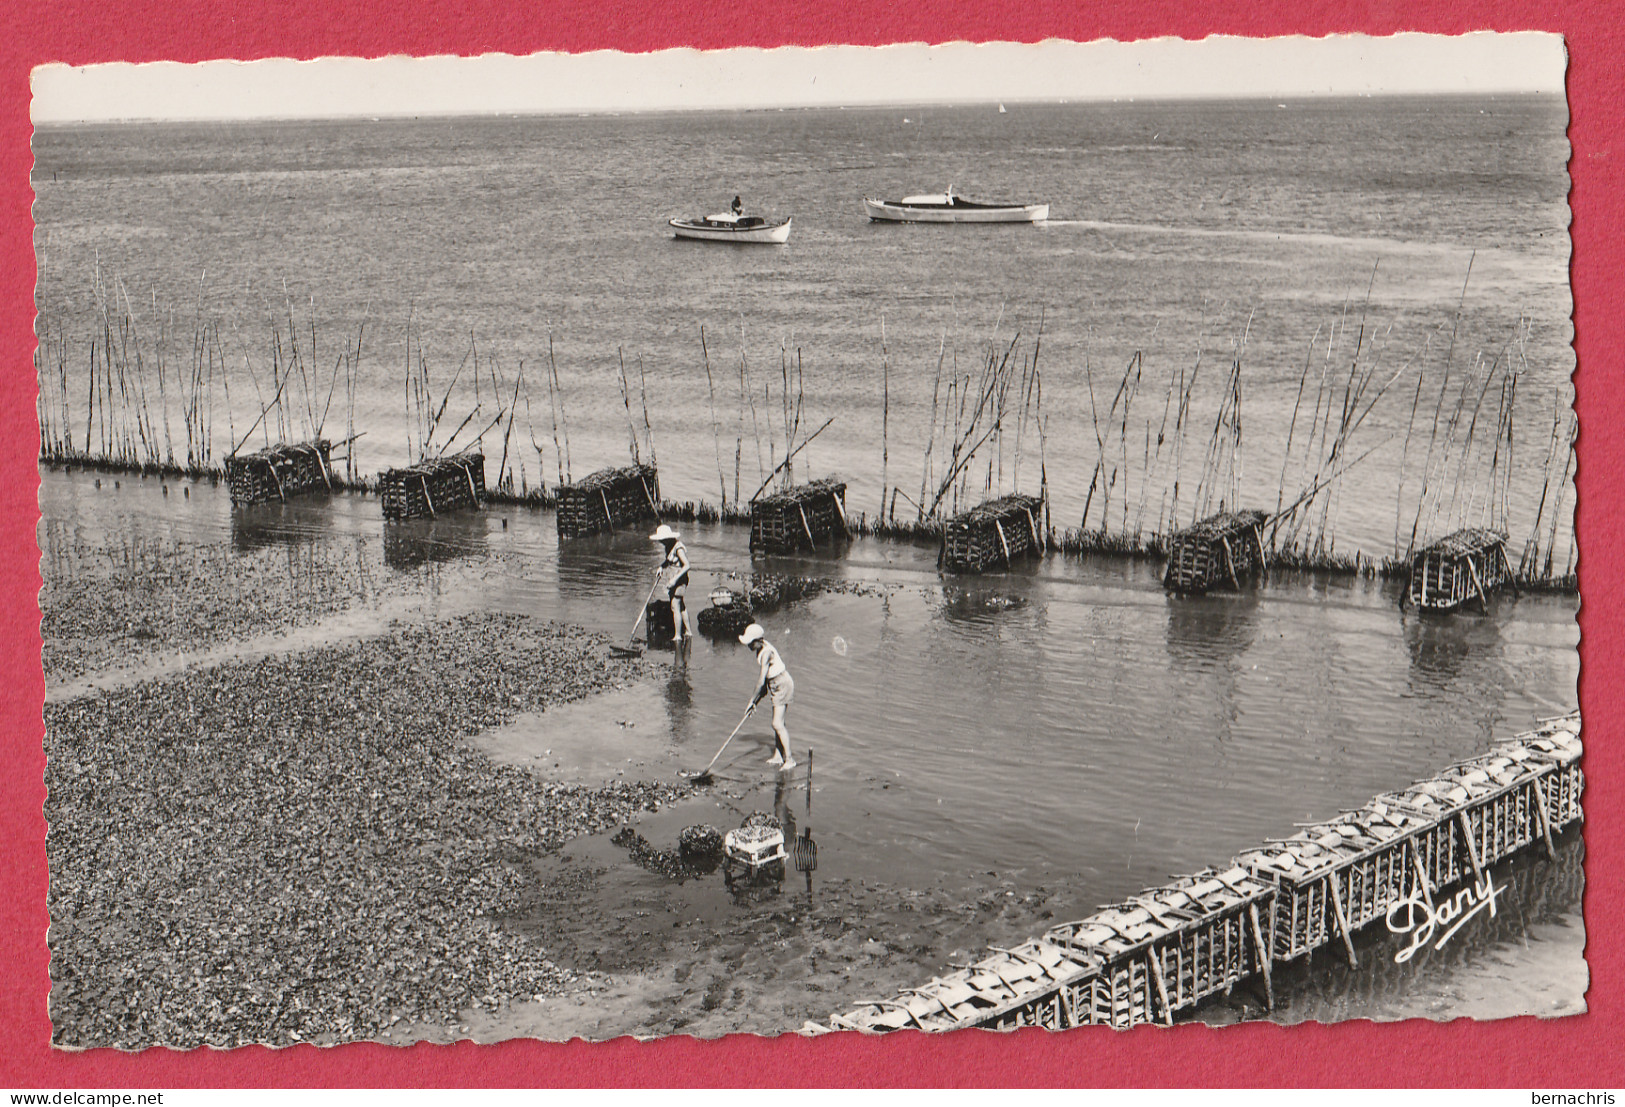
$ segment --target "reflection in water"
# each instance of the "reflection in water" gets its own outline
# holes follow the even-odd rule
[[[664,698],[673,736],[680,744],[692,737],[691,727],[694,715],[693,685],[687,665],[676,664],[672,668],[664,690]]]
[[[1166,649],[1170,657],[1178,664],[1197,669],[1208,670],[1236,659],[1252,645],[1256,634],[1260,603],[1258,589],[1245,589],[1239,593],[1213,593],[1199,596],[1167,593]]]
[[[658,546],[649,540],[647,529],[637,528],[560,540],[556,548],[557,582],[560,595],[565,598],[600,598],[607,582],[633,586],[653,597],[653,570],[660,562]]]
[[[1381,920],[1356,935],[1357,966],[1350,966],[1340,948],[1321,951],[1276,971],[1277,1009],[1271,1017],[1284,1022],[1341,1019],[1356,1014],[1393,1018],[1439,1013],[1431,1007],[1437,994],[1453,995],[1463,977],[1490,977],[1504,993],[1480,1013],[1488,1017],[1508,1011],[1542,1009],[1539,1001],[1517,992],[1563,993],[1561,984],[1541,971],[1539,966],[1558,968],[1550,959],[1556,947],[1568,945],[1567,928],[1579,927],[1584,883],[1584,844],[1578,829],[1558,837],[1557,861],[1551,859],[1537,846],[1488,872],[1498,890],[1493,915],[1486,909],[1467,919],[1456,932],[1440,942],[1445,926],[1407,962],[1396,962],[1395,954],[1410,944],[1410,935],[1391,933]],[[1452,887],[1434,897],[1440,905],[1459,891]],[[1473,1014],[1452,1003],[1448,1014]]]
[[[801,769],[779,803],[769,774],[749,775],[764,810],[795,813],[794,843],[814,827],[826,900],[858,878],[969,889],[990,870],[1026,872],[1016,884],[1053,882],[1077,916],[1174,873],[1209,865],[1307,818],[1318,818],[1415,779],[1573,702],[1577,663],[1573,598],[1536,596],[1496,604],[1493,624],[1476,615],[1417,622],[1374,585],[1272,580],[1267,593],[1169,598],[1146,567],[1103,559],[1048,559],[1036,575],[951,583],[1028,597],[1027,607],[1002,610],[948,599],[925,551],[863,539],[841,571],[893,585],[881,594],[831,592],[778,610],[769,625],[798,682],[791,728],[799,747],[816,746],[819,819],[811,820]],[[332,593],[336,565],[359,597],[374,594],[385,533],[491,552],[430,570],[455,610],[492,608],[585,625],[624,643],[649,588],[657,555],[646,528],[557,546],[552,513],[498,509],[382,530],[374,498],[343,495],[286,509],[330,514],[332,533],[235,556],[227,490],[201,485],[180,501],[136,480],[119,491],[49,472],[41,475],[43,565],[54,578],[109,580],[172,557],[177,540],[199,558],[237,556],[278,590]],[[681,671],[655,677],[651,724],[626,737],[640,777],[702,766],[737,722],[756,670],[749,653],[731,638],[696,642]],[[689,596],[696,607],[724,573],[750,574],[745,530],[681,525],[698,571]],[[715,875],[685,883],[685,901],[732,913],[724,882]],[[1413,644],[1467,645],[1456,679],[1438,683],[1436,660]],[[677,849],[678,822],[643,831],[659,849]],[[787,894],[800,903],[805,873],[790,850]],[[753,769],[769,751],[761,715],[749,746]],[[618,865],[640,887],[671,887],[633,864]],[[807,559],[771,563],[794,573],[821,567]]]
[[[459,512],[432,519],[417,519],[386,522],[384,526],[384,557],[387,567],[396,570],[408,570],[428,564],[446,563],[464,558],[486,556],[489,527],[486,518],[481,512]]]
[[[813,884],[812,873],[817,870],[818,848],[813,839],[810,825],[802,825],[799,837],[796,832],[797,825],[792,806],[795,788],[782,775],[776,783],[774,808],[785,834],[787,854],[796,872],[803,874],[809,907],[812,903]],[[806,758],[807,773],[804,787],[805,799],[804,813],[810,817],[812,790],[812,753],[809,749]]]
[[[280,544],[308,543],[318,536],[328,534],[332,527],[332,499],[326,495],[314,495],[286,503],[263,504],[233,509],[230,517],[232,547],[239,552],[249,552]]]
[[[1027,597],[990,588],[965,588],[952,585],[943,585],[942,615],[950,622],[977,625],[990,625],[1009,613],[1025,609],[1031,604]]]
[[[1492,607],[1490,615],[1460,613],[1447,615],[1409,614],[1405,616],[1404,636],[1410,659],[1410,675],[1412,687],[1422,686],[1440,688],[1447,687],[1466,678],[1476,684],[1480,675],[1487,676],[1499,666],[1503,645],[1496,609]]]

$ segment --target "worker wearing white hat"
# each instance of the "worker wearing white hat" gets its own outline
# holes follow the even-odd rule
[[[786,707],[793,701],[794,683],[777,649],[765,640],[765,630],[759,624],[751,623],[738,639],[751,648],[759,660],[759,679],[747,713],[754,712],[756,706],[766,695],[771,695],[773,707],[772,725],[775,733],[776,751],[768,763],[779,767],[781,772],[787,772],[798,766],[791,752],[789,736],[785,724]]]
[[[688,628],[684,591],[689,579],[690,564],[686,550],[677,531],[665,524],[661,524],[651,536],[651,540],[662,543],[665,557],[655,571],[656,576],[665,580],[668,599],[671,605],[674,631],[674,641],[679,644],[692,636]]]

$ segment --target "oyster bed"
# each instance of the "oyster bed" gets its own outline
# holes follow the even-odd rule
[[[597,789],[551,783],[523,769],[494,764],[461,739],[516,715],[626,685],[650,671],[648,661],[610,660],[596,636],[515,616],[474,615],[423,626],[397,626],[385,637],[223,665],[45,707],[53,1042],[66,1047],[325,1042],[378,1037],[398,1021],[446,1024],[469,1008],[563,993],[576,977],[502,919],[520,906],[532,860],[580,834],[603,830],[686,793],[670,785],[625,783]]]
[[[59,684],[123,661],[140,660],[165,651],[199,650],[258,634],[304,626],[359,605],[374,605],[382,598],[408,595],[420,587],[411,575],[385,572],[380,544],[359,539],[315,538],[292,547],[274,545],[243,551],[221,544],[130,538],[115,546],[71,541],[42,559],[41,613],[42,661],[47,683]]]

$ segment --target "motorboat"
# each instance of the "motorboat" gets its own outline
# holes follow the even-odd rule
[[[731,211],[706,216],[699,219],[670,219],[669,224],[673,229],[675,237],[699,240],[744,243],[764,243],[781,244],[787,242],[792,226],[792,219],[772,220],[756,216],[747,216]]]
[[[971,201],[955,194],[951,186],[945,193],[910,196],[897,200],[864,199],[865,209],[870,221],[972,223],[1029,223],[1046,220],[1049,212],[1049,204],[987,203]]]

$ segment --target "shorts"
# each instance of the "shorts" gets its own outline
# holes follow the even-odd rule
[[[794,685],[793,679],[786,673],[778,677],[769,679],[769,691],[772,704],[777,707],[789,705],[793,701]]]
[[[678,600],[684,598],[684,591],[689,579],[688,574],[685,573],[668,586],[668,600]]]

